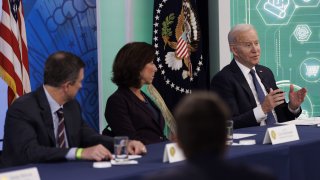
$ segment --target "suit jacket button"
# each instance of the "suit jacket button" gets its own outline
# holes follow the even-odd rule
[[[160,137],[160,140],[163,140],[163,137]]]

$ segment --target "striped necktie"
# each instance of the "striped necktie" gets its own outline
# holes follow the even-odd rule
[[[256,73],[254,69],[252,69],[251,68],[250,73],[252,77],[255,88],[257,92],[258,98],[260,102],[260,104],[262,104],[265,98],[265,95],[256,77]],[[276,122],[274,117],[272,111],[268,112],[267,115],[266,124],[274,124]]]
[[[55,112],[57,112],[58,120],[59,118],[58,125],[58,132],[57,136],[58,142],[58,146],[61,148],[65,148],[66,146],[65,135],[65,131],[64,116],[63,109],[61,108]]]

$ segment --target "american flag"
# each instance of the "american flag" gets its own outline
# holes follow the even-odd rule
[[[0,75],[8,85],[8,106],[12,103],[14,99],[26,93],[31,91],[29,75],[28,55],[26,33],[23,10],[22,5],[22,0],[2,0],[2,14],[0,24]]]
[[[188,43],[187,40],[186,33],[181,33],[183,34],[179,37],[176,50],[176,56],[179,58],[184,58],[189,57]]]

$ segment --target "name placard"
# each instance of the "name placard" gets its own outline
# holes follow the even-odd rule
[[[185,157],[182,151],[177,144],[178,143],[168,143],[170,144],[166,144],[164,151],[163,160],[163,162],[167,162],[171,163],[180,161],[185,160]]]
[[[21,170],[16,170],[8,172],[2,173],[0,173],[0,180],[40,180],[40,177],[38,171],[36,167],[31,167],[33,168],[29,168]]]
[[[295,125],[290,125],[280,126],[276,127],[268,128],[266,132],[264,137],[263,144],[273,143],[272,144],[272,145],[277,144],[279,144],[292,141],[299,140],[299,136]]]

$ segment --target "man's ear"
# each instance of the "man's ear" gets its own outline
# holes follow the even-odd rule
[[[234,53],[234,56],[238,56],[237,51],[237,50],[236,46],[232,45],[229,45],[230,50],[233,55]]]
[[[65,82],[61,85],[62,90],[63,89],[67,89],[70,84],[71,86],[71,82],[69,81]]]
[[[233,46],[234,45],[229,45],[230,52],[233,52],[233,48],[232,50]]]

